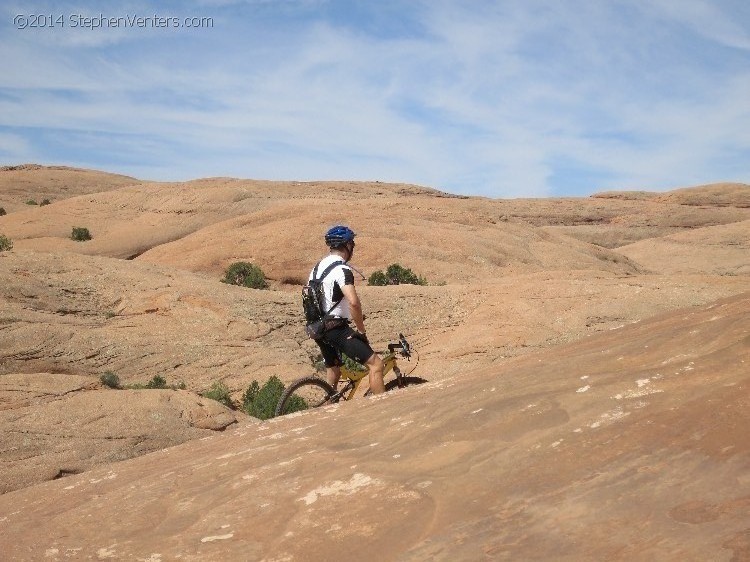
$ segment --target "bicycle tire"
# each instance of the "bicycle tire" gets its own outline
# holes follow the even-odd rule
[[[427,380],[417,377],[405,376],[407,377],[402,377],[400,387],[398,379],[390,380],[385,386],[386,392],[396,389],[402,388],[415,385],[422,384],[428,382]]]
[[[275,417],[322,406],[327,403],[335,393],[334,389],[324,380],[316,376],[310,376],[297,380],[284,390],[277,404],[274,414]]]
[[[419,377],[414,377],[406,376],[401,379],[402,384],[400,387],[398,384],[398,380],[396,379],[389,381],[385,386],[385,391],[387,392],[401,388],[421,384],[428,382],[428,381]],[[364,396],[371,396],[373,392],[369,389],[365,392]]]

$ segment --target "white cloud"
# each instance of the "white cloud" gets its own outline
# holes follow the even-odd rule
[[[696,37],[723,37],[717,48],[744,44],[742,27],[722,11],[695,0],[679,19],[665,4],[579,2],[575,12],[560,3],[542,1],[463,4],[448,1],[404,4],[397,33],[380,33],[349,14],[330,15],[351,5],[337,2],[284,2],[282,9],[266,2],[199,2],[183,9],[215,16],[218,27],[198,33],[132,33],[105,40],[65,36],[54,44],[6,28],[0,46],[7,55],[0,63],[0,130],[25,140],[27,153],[44,162],[61,153],[86,166],[121,165],[116,171],[162,180],[218,175],[297,179],[375,179],[414,182],[455,191],[497,196],[548,195],[558,192],[589,192],[604,187],[662,188],[711,179],[746,179],[750,143],[746,97],[750,72],[740,59],[709,52],[702,58],[680,50]],[[703,18],[712,21],[699,35],[693,24]],[[141,5],[129,5],[121,11],[144,11]],[[263,9],[263,18],[250,18],[254,9]]]

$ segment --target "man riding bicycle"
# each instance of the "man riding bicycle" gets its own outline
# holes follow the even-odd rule
[[[355,233],[346,226],[339,225],[327,230],[324,239],[331,252],[317,264],[310,273],[309,280],[316,279],[333,264],[338,262],[322,280],[324,308],[328,313],[325,320],[325,331],[322,337],[315,340],[320,349],[326,366],[328,383],[335,389],[341,375],[340,368],[342,364],[341,353],[363,364],[368,368],[370,389],[375,394],[384,392],[383,370],[385,365],[378,354],[373,351],[367,338],[361,304],[354,285],[354,276],[351,268],[346,264],[351,260],[355,245],[354,239]],[[352,322],[357,330],[351,327]]]

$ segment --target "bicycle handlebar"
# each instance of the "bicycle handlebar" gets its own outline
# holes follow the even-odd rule
[[[410,356],[411,354],[411,350],[410,345],[402,333],[399,333],[399,340],[401,345],[403,349],[403,351],[406,356]]]
[[[402,333],[399,333],[399,343],[394,343],[388,344],[388,350],[392,353],[396,350],[400,348],[400,353],[405,357],[409,358],[411,355],[411,350],[410,345]]]

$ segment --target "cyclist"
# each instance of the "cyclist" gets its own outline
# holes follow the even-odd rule
[[[385,365],[378,354],[373,351],[367,338],[361,304],[354,285],[354,277],[352,269],[346,264],[351,260],[355,245],[354,239],[355,234],[348,226],[338,225],[327,230],[324,239],[331,252],[320,261],[310,274],[309,279],[313,280],[313,275],[317,273],[318,278],[332,263],[341,262],[323,278],[325,311],[330,309],[326,321],[326,330],[322,338],[316,340],[324,360],[327,372],[327,381],[334,389],[337,385],[341,374],[340,368],[342,364],[341,353],[363,364],[368,368],[370,389],[375,394],[384,392],[383,370]]]

